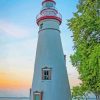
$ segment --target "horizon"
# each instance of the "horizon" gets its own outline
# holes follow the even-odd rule
[[[36,50],[37,41],[38,37],[38,27],[36,23],[36,16],[39,12],[40,11],[42,6],[41,5],[42,0],[10,0],[10,2],[7,0],[0,0],[0,46],[1,44],[0,54],[0,96],[28,96],[29,94],[29,90],[31,86],[32,82],[33,73],[35,56]],[[80,80],[78,78],[78,74],[74,67],[72,65],[70,59],[70,55],[73,54],[73,42],[71,36],[72,36],[72,32],[68,29],[67,22],[68,19],[72,18],[73,14],[77,9],[76,8],[77,3],[78,5],[78,0],[71,1],[67,0],[66,1],[62,0],[56,0],[57,5],[55,6],[62,15],[63,19],[63,21],[60,28],[61,32],[61,37],[64,53],[67,57],[66,59],[66,63],[68,74],[69,79],[71,88],[74,86],[78,85],[80,82]],[[63,10],[62,8],[63,6]]]

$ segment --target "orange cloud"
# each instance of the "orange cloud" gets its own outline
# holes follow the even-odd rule
[[[71,88],[77,86],[81,83],[81,79],[80,81],[77,77],[71,77],[70,75],[69,81],[71,85]]]
[[[32,80],[30,76],[29,73],[18,73],[16,74],[16,73],[10,73],[10,72],[6,73],[5,72],[0,72],[0,89],[14,89],[14,90],[17,90],[17,89],[29,89],[31,85],[31,81]],[[28,75],[25,74],[28,74]],[[14,71],[15,72],[15,71]],[[22,75],[23,74],[23,75]],[[29,75],[29,76],[28,75]]]

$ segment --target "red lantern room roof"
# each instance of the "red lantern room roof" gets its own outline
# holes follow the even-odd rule
[[[53,0],[45,0],[42,2],[42,6],[45,2],[52,2],[56,4],[57,3]]]
[[[46,8],[41,10],[39,14],[37,15],[36,19],[38,26],[40,22],[46,19],[53,19],[58,21],[60,25],[62,21],[62,17],[60,13],[54,8],[50,7],[51,8],[47,7]],[[46,2],[50,2],[57,3],[53,0],[45,0],[41,3],[44,4]]]

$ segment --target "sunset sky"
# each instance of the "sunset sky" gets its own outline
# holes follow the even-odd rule
[[[28,96],[29,94],[29,90],[31,86],[33,74],[34,64],[36,48],[38,36],[38,27],[36,23],[36,16],[39,12],[41,9],[41,4],[42,0],[0,0],[0,96]],[[63,19],[63,22],[60,29],[62,34],[61,35],[61,36],[63,47],[64,52],[67,56],[67,64],[66,64],[68,72],[70,83],[71,87],[77,85],[79,82],[78,78],[77,80],[78,74],[72,66],[69,58],[70,54],[74,53],[72,48],[73,44],[71,36],[72,34],[68,28],[67,23],[67,19],[69,19],[73,16],[73,12],[77,11],[76,10],[76,5],[78,2],[78,0],[56,0],[57,4],[57,8],[62,15]]]

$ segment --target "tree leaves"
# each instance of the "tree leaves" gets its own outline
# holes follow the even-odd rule
[[[79,4],[77,6],[77,12],[74,13],[72,18],[69,20],[68,19],[68,24],[69,28],[73,33],[74,49],[75,51],[73,55],[71,55],[71,59],[73,66],[75,66],[77,69],[80,75],[80,79],[82,80],[83,84],[79,87],[74,88],[74,90],[75,92],[75,89],[80,88],[84,86],[85,86],[89,87],[84,89],[89,92],[93,92],[95,95],[99,95],[100,97],[100,1],[98,0],[79,0]]]

